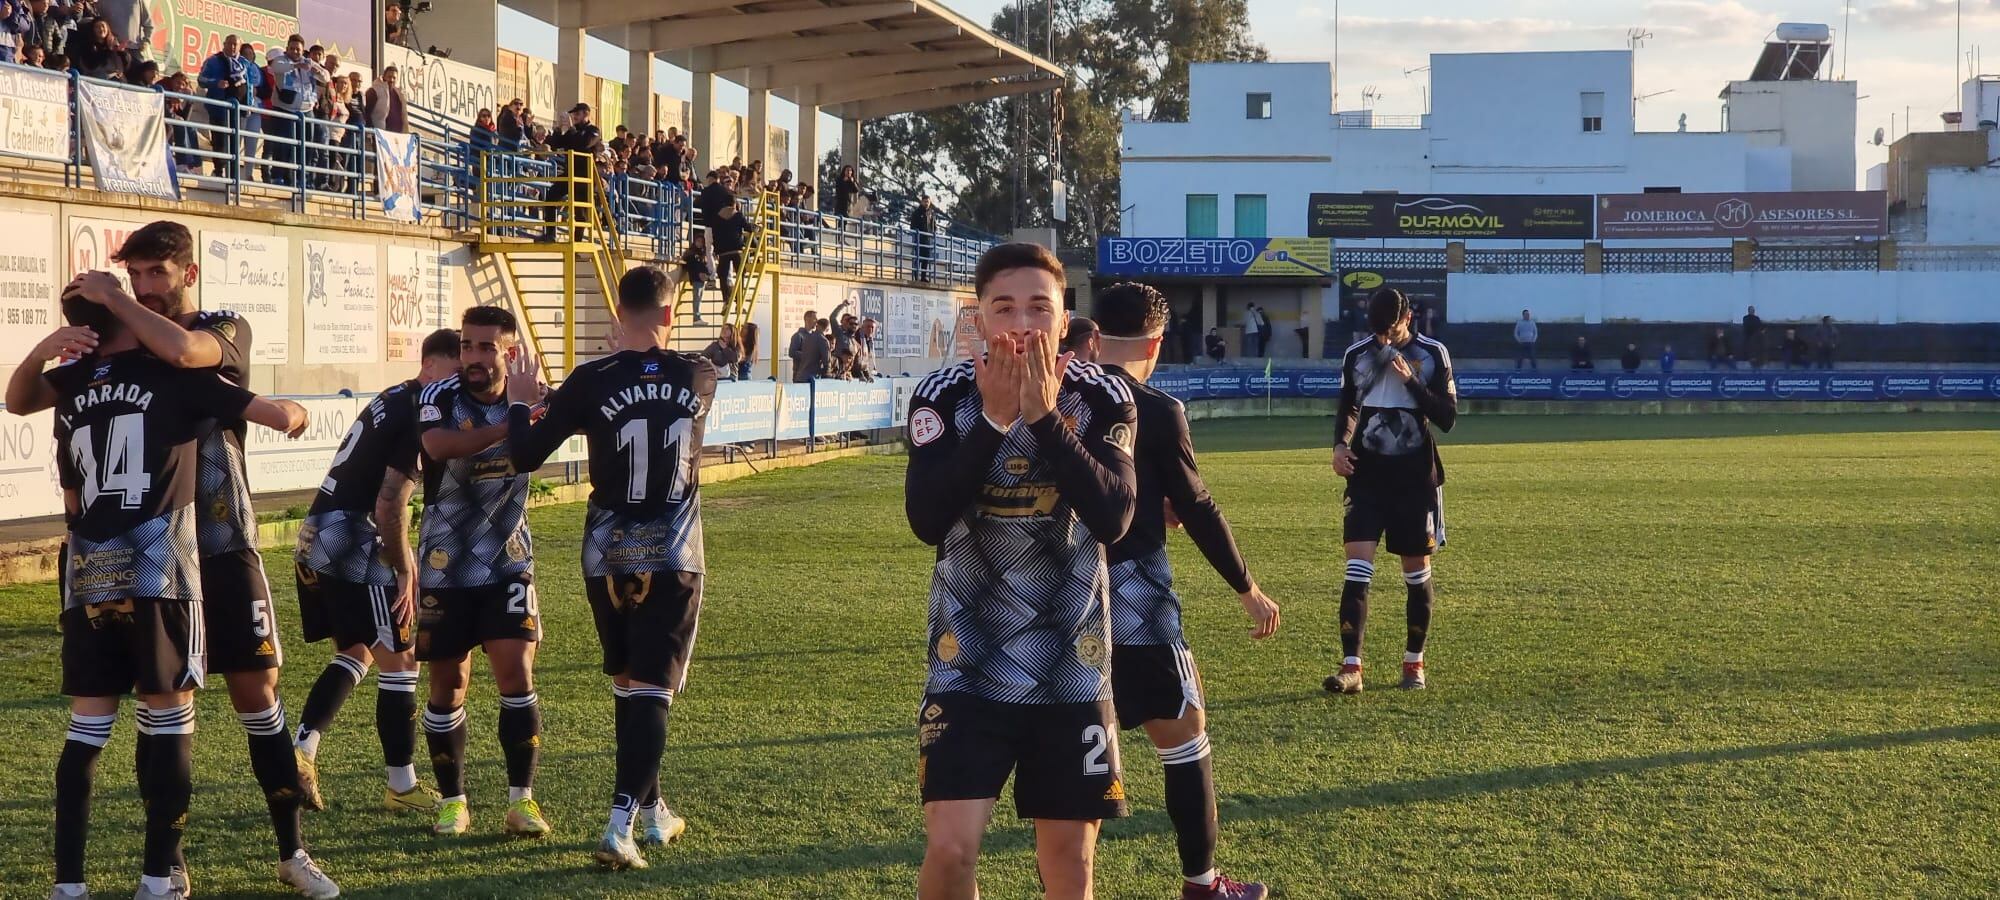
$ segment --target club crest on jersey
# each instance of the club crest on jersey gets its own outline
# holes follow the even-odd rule
[[[222,337],[225,341],[235,342],[237,329],[236,324],[232,321],[225,319],[213,327],[213,331]]]
[[[944,433],[944,423],[939,413],[933,409],[923,408],[915,411],[910,417],[909,424],[910,440],[916,446],[925,446],[939,438]]]
[[[1108,657],[1107,647],[1101,636],[1093,633],[1080,636],[1075,645],[1079,661],[1092,668],[1103,668]]]
[[[1104,438],[1105,442],[1111,444],[1130,456],[1133,449],[1133,431],[1130,425],[1122,422],[1113,425],[1107,432]]]
[[[427,560],[429,565],[435,570],[441,571],[446,568],[449,563],[449,554],[441,548],[431,550],[428,555]]]
[[[527,553],[527,545],[520,535],[516,534],[507,541],[504,548],[507,556],[512,562],[520,562],[526,559]]]
[[[939,661],[948,665],[954,663],[960,653],[960,644],[952,632],[947,631],[938,640],[936,650],[937,657]]]

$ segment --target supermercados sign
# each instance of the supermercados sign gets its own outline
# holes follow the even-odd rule
[[[1594,236],[1594,198],[1590,195],[1333,194],[1316,192],[1309,197],[1308,235],[1319,238],[1492,238],[1588,240]]]
[[[1096,275],[1104,276],[1328,277],[1332,276],[1330,241],[1313,238],[1120,238],[1099,239]]]

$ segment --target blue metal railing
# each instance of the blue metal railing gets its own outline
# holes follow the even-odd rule
[[[221,193],[229,205],[245,205],[247,199],[282,200],[294,212],[325,212],[344,204],[354,219],[384,218],[375,191],[375,151],[364,124],[161,90],[163,99],[180,107],[165,123],[182,187]],[[968,237],[952,233],[925,235],[900,225],[795,207],[782,212],[780,246],[785,261],[796,268],[866,277],[918,280],[944,285],[969,285],[978,255],[996,241],[988,236]],[[407,103],[409,121],[419,140],[419,179],[427,222],[461,232],[476,230],[473,215],[481,179],[472,124],[424,107]],[[677,260],[696,229],[691,199],[681,185],[617,174],[603,184],[628,251],[666,261]],[[130,88],[120,83],[90,79],[71,71],[69,77],[70,147],[63,169],[65,186],[83,187],[89,165],[80,140],[76,87],[81,81]],[[510,178],[553,172],[550,162],[525,155],[494,154],[491,174]],[[542,225],[525,206],[516,211],[525,231]],[[515,200],[532,201],[534,188],[507,184]],[[0,147],[0,161],[13,156]],[[0,68],[27,69],[0,62]]]

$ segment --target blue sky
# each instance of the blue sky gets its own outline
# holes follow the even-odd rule
[[[1853,0],[1850,25],[1842,35],[1842,0],[1482,0],[1343,0],[1338,4],[1341,32],[1339,87],[1342,109],[1360,107],[1363,86],[1373,85],[1380,97],[1373,105],[1387,114],[1422,112],[1425,73],[1405,74],[1405,70],[1425,66],[1430,52],[1583,49],[1613,49],[1625,46],[1627,30],[1638,26],[1654,34],[1637,53],[1637,85],[1642,94],[1666,91],[1639,104],[1640,130],[1671,131],[1684,113],[1692,131],[1719,128],[1719,92],[1728,79],[1746,77],[1766,35],[1780,21],[1821,22],[1834,27],[1849,78],[1859,82],[1858,144],[1879,127],[1902,134],[1913,117],[1919,130],[1936,130],[1942,110],[1956,109],[1953,18],[1960,0]],[[1332,58],[1335,0],[1249,0],[1253,32],[1277,60],[1324,60]],[[1964,47],[1969,54],[1982,43],[1994,44],[1996,61],[1981,68],[2000,72],[2000,0],[1964,0]],[[503,10],[501,44],[553,58],[554,32]],[[605,44],[589,60],[592,73],[624,80],[625,57]],[[988,22],[1005,0],[946,0],[974,21]],[[659,90],[686,97],[687,77],[661,66]],[[726,85],[717,92],[720,105],[739,113],[745,107],[742,91]],[[1884,150],[1862,144],[1857,159],[1863,169],[1887,158]],[[774,104],[773,121],[785,122],[796,115],[787,104]],[[823,141],[837,141],[837,130],[823,122]]]

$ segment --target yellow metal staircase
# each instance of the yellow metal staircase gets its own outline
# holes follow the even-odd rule
[[[591,155],[557,150],[538,154],[482,153],[476,218],[479,253],[496,256],[519,302],[524,337],[539,356],[544,377],[556,386],[581,362],[605,354],[615,317],[614,301],[617,282],[626,269],[621,237],[605,191],[601,190]],[[549,200],[556,187],[566,188],[566,198]]]

